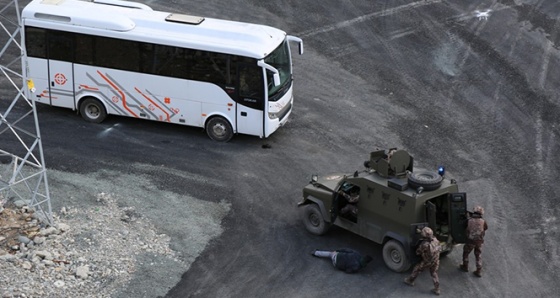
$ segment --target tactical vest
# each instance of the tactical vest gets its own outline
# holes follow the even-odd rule
[[[480,218],[472,218],[468,220],[467,232],[467,236],[469,240],[474,241],[483,241],[484,235],[485,234],[484,227],[484,223],[485,223],[484,219]]]

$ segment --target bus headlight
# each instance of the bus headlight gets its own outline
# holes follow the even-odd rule
[[[269,113],[269,118],[272,119],[277,119],[278,117],[278,113]]]

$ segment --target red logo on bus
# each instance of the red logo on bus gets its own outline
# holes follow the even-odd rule
[[[54,79],[55,83],[59,85],[64,85],[67,81],[66,77],[61,73],[57,73],[56,75],[55,73]]]

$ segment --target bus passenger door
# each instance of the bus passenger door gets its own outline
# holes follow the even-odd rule
[[[56,31],[49,31],[47,34],[47,40],[49,68],[49,89],[51,105],[56,106],[74,109],[74,89],[73,70],[74,48],[74,37],[72,33]]]
[[[32,98],[44,104],[51,104],[50,100],[50,96],[48,96],[49,89],[48,76],[48,60],[40,58],[28,57],[27,60],[27,67],[25,68],[27,71],[25,75],[28,80],[30,80],[29,88],[36,88],[32,90],[27,89],[27,94],[28,98]]]
[[[61,107],[74,109],[75,105],[74,102],[73,65],[72,63],[52,60],[49,60],[49,83],[50,99],[51,105]]]
[[[262,73],[262,69],[255,65],[245,64],[241,64],[238,69],[239,78],[238,85],[237,113],[236,117],[237,125],[237,132],[250,135],[264,137],[264,86]]]

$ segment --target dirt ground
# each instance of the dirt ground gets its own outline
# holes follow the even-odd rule
[[[466,191],[470,209],[476,204],[484,206],[489,226],[484,252],[484,277],[480,279],[456,269],[462,257],[459,248],[440,262],[441,295],[500,297],[554,297],[560,290],[556,278],[560,273],[557,195],[560,187],[556,182],[559,173],[559,102],[556,94],[560,83],[559,20],[560,4],[551,0],[537,0],[319,1],[296,1],[154,0],[145,2],[153,8],[272,25],[304,39],[305,55],[294,57],[295,104],[288,124],[266,140],[240,135],[225,144],[210,141],[201,129],[116,117],[97,125],[86,123],[73,111],[42,106],[38,107],[46,165],[50,170],[53,210],[66,206],[92,208],[97,191],[114,192],[122,206],[134,206],[143,217],[153,222],[158,231],[171,236],[171,247],[188,263],[183,268],[141,266],[130,283],[123,287],[122,297],[247,297],[314,297],[325,296],[428,297],[432,286],[428,273],[421,275],[412,289],[402,282],[406,274],[396,274],[384,266],[381,256],[381,246],[336,228],[320,238],[305,232],[296,205],[311,174],[361,170],[370,150],[394,147],[409,150],[418,167],[433,168],[445,164],[449,178],[457,179],[461,191]],[[311,249],[351,247],[376,257],[362,273],[351,275],[333,270],[331,265],[308,255]],[[14,143],[0,139],[0,148],[10,149]],[[477,12],[489,10],[487,19],[477,16]],[[5,106],[4,88],[0,108]]]

